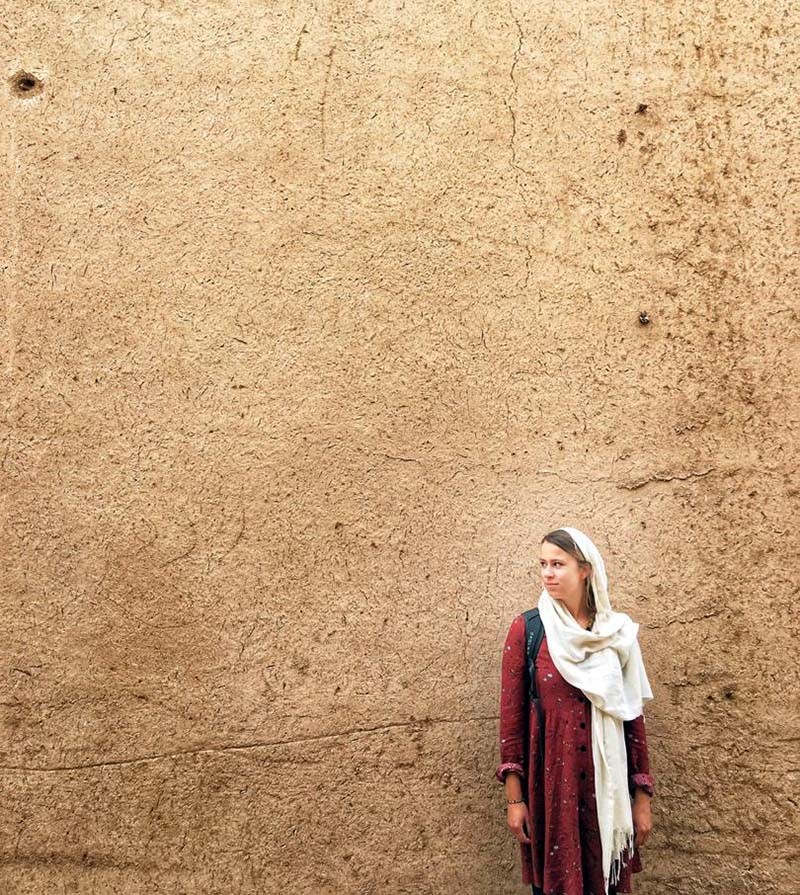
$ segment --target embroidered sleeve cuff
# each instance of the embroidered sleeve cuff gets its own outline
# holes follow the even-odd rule
[[[634,792],[637,787],[642,788],[648,795],[653,796],[654,792],[654,782],[653,777],[649,774],[640,774],[631,775],[630,782],[631,792]]]
[[[508,772],[513,771],[519,774],[521,777],[524,776],[524,771],[521,764],[514,762],[507,762],[499,765],[495,774],[496,777],[502,784],[505,780],[505,776]]]

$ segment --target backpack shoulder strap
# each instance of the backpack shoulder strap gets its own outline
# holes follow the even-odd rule
[[[525,612],[527,665],[530,699],[537,699],[537,693],[535,672],[536,660],[544,634],[544,627],[537,607]]]

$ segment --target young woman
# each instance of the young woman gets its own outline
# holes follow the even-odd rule
[[[505,785],[508,825],[520,843],[523,883],[530,884],[533,895],[612,895],[631,892],[632,874],[642,869],[639,849],[651,831],[650,801],[654,783],[649,767],[643,705],[653,698],[637,639],[638,626],[628,615],[611,609],[605,565],[595,544],[579,529],[565,527],[546,534],[541,543],[540,564],[544,588],[536,606],[545,632],[534,664],[539,710],[529,698],[525,617],[519,614],[510,624],[502,659],[500,714],[500,760],[495,777]]]

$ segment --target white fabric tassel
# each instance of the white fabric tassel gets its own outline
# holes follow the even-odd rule
[[[627,834],[621,830],[617,830],[614,834],[614,848],[609,877],[605,881],[607,893],[610,884],[612,885],[618,882],[623,868],[627,865],[626,854],[628,859],[632,858],[635,840],[635,836],[633,833]]]

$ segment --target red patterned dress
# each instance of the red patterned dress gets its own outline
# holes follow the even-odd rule
[[[544,755],[539,755],[538,717],[526,690],[525,618],[520,614],[510,624],[502,659],[500,713],[500,760],[495,777],[502,783],[508,771],[520,773],[531,819],[531,845],[521,843],[522,882],[531,885],[534,895],[604,895],[603,861],[595,798],[591,737],[591,705],[581,691],[567,682],[554,666],[544,636],[537,659],[536,681],[544,720]],[[630,794],[639,786],[652,796],[654,783],[650,772],[644,719],[643,715],[624,724]],[[638,847],[609,893],[631,893],[633,873],[643,870]]]

